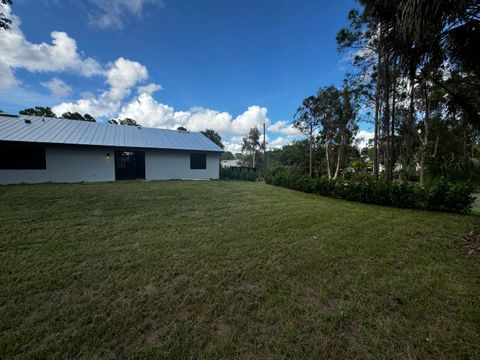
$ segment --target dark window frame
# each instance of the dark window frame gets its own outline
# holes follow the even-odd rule
[[[0,142],[0,170],[47,170],[46,161],[46,153],[45,146],[30,143]]]
[[[198,153],[190,153],[190,169],[193,170],[206,170],[207,168],[207,154],[205,153],[200,153],[196,152]]]

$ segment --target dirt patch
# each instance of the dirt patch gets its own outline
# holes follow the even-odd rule
[[[475,255],[480,256],[480,229],[476,229],[469,234],[466,239],[467,244],[466,247],[469,255]]]
[[[142,289],[140,290],[141,294],[147,295],[151,295],[154,294],[158,292],[158,288],[154,285],[155,284],[149,283]]]
[[[219,319],[219,320],[215,322],[215,328],[218,335],[222,337],[226,337],[229,333],[230,331],[230,327],[223,319]]]
[[[159,343],[160,341],[160,337],[158,333],[154,332],[149,334],[145,337],[145,343],[149,345],[154,345]]]

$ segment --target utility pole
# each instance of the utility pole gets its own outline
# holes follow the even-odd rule
[[[264,180],[266,176],[267,166],[266,148],[266,136],[265,123],[263,123],[263,133],[264,137],[263,141],[264,155]]]

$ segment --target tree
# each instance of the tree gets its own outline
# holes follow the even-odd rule
[[[229,151],[226,151],[221,154],[220,160],[234,160],[235,158],[234,154],[233,153]]]
[[[85,121],[96,122],[95,118],[89,114],[87,113],[83,115],[85,116],[84,117]]]
[[[177,131],[188,131],[185,127],[181,126],[179,126],[178,128],[177,126]]]
[[[224,149],[224,145],[223,145],[221,136],[215,131],[211,129],[206,129],[206,130],[201,132],[202,134],[208,138],[217,145],[221,148]]]
[[[118,125],[135,126],[142,126],[135,120],[130,118],[120,119],[115,119],[113,118],[109,120],[108,119],[107,123],[112,124]]]
[[[243,138],[242,151],[242,152],[246,152],[252,155],[252,167],[256,169],[256,153],[260,148],[261,150],[262,146],[260,142],[260,132],[257,127],[255,127],[250,129],[248,135]]]
[[[41,116],[48,117],[56,117],[56,115],[52,110],[50,107],[44,107],[36,106],[33,108],[27,108],[20,111],[19,112],[20,115]]]
[[[361,0],[364,7],[364,16],[374,26],[380,26],[383,30],[384,35],[379,44],[382,52],[388,55],[393,61],[398,60],[398,65],[409,77],[412,84],[419,72],[445,90],[453,101],[465,111],[470,121],[480,127],[480,108],[476,97],[466,93],[459,93],[453,88],[448,86],[442,77],[432,76],[431,70],[437,68],[443,64],[448,64],[449,68],[459,69],[480,76],[480,66],[476,52],[471,50],[480,47],[480,4],[475,0],[415,0],[389,1]],[[472,89],[477,85],[472,84]]]
[[[62,118],[66,119],[77,120],[93,122],[97,121],[92,117],[92,116],[87,113],[83,115],[77,112],[67,112],[62,114]]]
[[[10,30],[11,19],[7,18],[3,11],[3,7],[7,5],[12,5],[12,0],[0,0],[0,29],[9,30]]]
[[[303,100],[302,105],[297,109],[294,120],[293,126],[298,129],[303,133],[307,135],[309,142],[309,171],[310,177],[312,177],[313,171],[313,155],[314,139],[316,135],[316,132],[321,125],[320,118],[318,110],[318,98],[315,96],[310,96]]]

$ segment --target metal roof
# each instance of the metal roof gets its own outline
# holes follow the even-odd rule
[[[212,152],[223,152],[223,150],[200,132],[181,131],[109,124],[100,122],[93,122],[46,117],[5,115],[3,113],[0,117],[0,141],[30,142],[41,143],[87,145],[121,147],[207,151]]]

